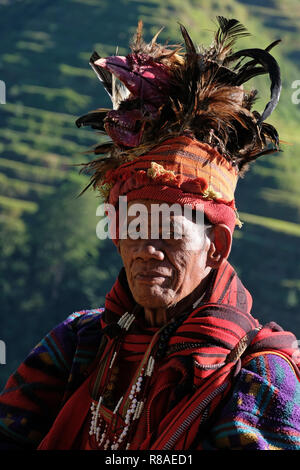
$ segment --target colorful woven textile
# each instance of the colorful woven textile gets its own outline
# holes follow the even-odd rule
[[[261,450],[300,450],[300,389],[298,379],[285,359],[279,355],[267,353],[254,358],[241,371],[230,400],[224,407],[211,428],[209,434],[210,438],[202,442],[202,449]]]
[[[110,204],[117,206],[119,196],[126,195],[128,201],[143,199],[150,199],[155,201],[187,205],[192,208],[201,208],[213,224],[226,223],[233,232],[236,222],[236,214],[234,198],[234,193],[237,182],[237,170],[219,153],[207,144],[198,141],[187,134],[172,139],[168,139],[138,159],[123,164],[114,171],[110,171],[105,180],[105,185],[112,186],[108,200]]]
[[[207,296],[178,329],[168,345],[167,358],[163,363],[159,374],[152,377],[157,380],[154,391],[167,379],[172,379],[164,397],[148,406],[154,429],[146,429],[142,419],[132,448],[174,449],[237,448],[279,448],[300,449],[299,439],[300,435],[299,402],[300,387],[297,375],[297,367],[292,362],[294,336],[272,324],[262,329],[256,336],[251,345],[250,361],[239,370],[240,362],[221,365],[234,350],[241,337],[258,324],[249,313],[251,306],[251,298],[229,264],[225,263],[216,275]],[[124,312],[123,302],[131,305],[130,297],[122,285],[125,278],[122,274],[107,298],[105,317],[102,309],[75,313],[48,334],[34,349],[9,380],[0,398],[1,448],[36,448],[43,439],[55,431],[56,445],[50,440],[45,448],[82,448],[77,438],[86,418],[90,403],[90,395],[86,394],[86,399],[80,401],[80,412],[73,413],[74,400],[99,362],[97,355],[102,333],[101,322],[109,323]],[[216,374],[212,373],[216,364],[219,380],[229,367],[232,371],[231,383],[214,396],[212,404],[206,408],[205,417],[201,424],[195,419],[183,435],[173,442],[172,437],[175,429],[172,423],[175,416],[177,425],[184,416],[178,416],[178,407],[186,412],[196,406],[190,394],[194,389],[200,406],[204,382],[210,386]],[[63,419],[64,427],[56,427],[59,416],[76,416],[78,427],[73,437],[74,422]],[[182,352],[172,352],[172,347],[186,341],[196,343]],[[143,351],[131,345],[134,334],[127,342],[129,358],[135,350],[140,355]],[[261,356],[261,351],[268,351],[266,356]],[[166,413],[165,404],[170,410]]]

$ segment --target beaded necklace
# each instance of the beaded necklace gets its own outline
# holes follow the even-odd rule
[[[111,384],[115,381],[116,375],[114,371],[115,362],[121,347],[123,337],[129,330],[135,319],[135,315],[127,312],[118,320],[117,324],[108,326],[114,331],[114,335],[119,332],[118,338],[107,344],[104,351],[102,363],[99,369],[94,385],[92,393],[91,414],[91,420],[89,434],[91,447],[106,450],[128,449],[146,400],[147,392],[153,372],[155,363],[165,355],[169,338],[172,334],[184,320],[189,313],[182,314],[177,320],[172,320],[157,331],[153,336],[151,341],[146,350],[126,393],[121,397],[112,411],[107,409],[104,404],[105,398],[113,388]]]

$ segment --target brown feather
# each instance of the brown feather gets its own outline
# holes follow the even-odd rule
[[[83,171],[92,173],[91,184],[95,188],[100,186],[104,179],[107,171],[116,168],[123,163],[139,157],[168,138],[177,136],[187,131],[200,141],[211,145],[238,168],[240,175],[244,174],[250,163],[259,157],[279,150],[279,138],[276,129],[271,125],[261,121],[262,115],[252,108],[258,96],[257,90],[246,91],[242,85],[255,76],[264,73],[270,73],[267,69],[269,63],[276,68],[275,60],[269,56],[269,51],[281,41],[275,41],[264,50],[252,49],[245,50],[251,60],[242,66],[245,57],[241,57],[242,53],[233,53],[233,47],[239,37],[250,36],[245,27],[236,20],[217,17],[219,26],[210,47],[197,49],[185,27],[179,24],[187,53],[182,53],[182,44],[168,45],[157,44],[157,39],[163,28],[159,30],[148,44],[142,39],[143,24],[140,20],[135,34],[130,44],[132,54],[141,54],[170,67],[170,91],[166,101],[161,105],[155,118],[145,117],[145,126],[140,145],[133,148],[122,148],[113,142],[101,144],[90,151],[102,157],[83,164]],[[119,104],[118,110],[127,110],[141,109],[142,100],[129,98]],[[276,69],[272,76],[272,82],[279,86],[279,82],[275,80]],[[279,95],[274,98],[270,111]],[[266,61],[261,59],[262,54]],[[240,60],[234,65],[236,59]]]

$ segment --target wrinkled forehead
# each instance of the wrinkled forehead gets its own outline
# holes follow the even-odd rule
[[[140,226],[141,229],[147,227],[149,234],[160,233],[164,230],[168,231],[169,230],[180,232],[186,236],[202,236],[205,225],[204,213],[200,206],[197,211],[192,209],[189,205],[184,206],[175,203],[171,204],[150,200],[135,200],[128,203],[127,208],[126,221],[124,218],[122,226],[126,225],[129,228]]]

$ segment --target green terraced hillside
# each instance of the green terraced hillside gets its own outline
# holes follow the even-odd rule
[[[74,121],[77,116],[97,106],[108,104],[108,98],[88,64],[89,55],[95,49],[102,55],[113,54],[117,43],[120,53],[127,53],[129,40],[134,31],[139,17],[144,20],[146,37],[150,37],[162,25],[166,26],[160,38],[178,42],[180,38],[177,20],[189,27],[195,41],[207,43],[214,28],[213,20],[217,13],[238,18],[246,24],[253,37],[253,46],[260,47],[279,37],[284,41],[273,51],[283,70],[283,88],[280,106],[271,118],[281,131],[281,139],[290,143],[282,145],[284,154],[264,158],[241,187],[242,200],[245,205],[242,209],[248,211],[247,200],[251,198],[251,203],[264,215],[271,215],[282,220],[299,221],[300,188],[298,183],[300,173],[297,152],[300,141],[297,130],[297,124],[300,114],[300,107],[291,103],[292,84],[298,77],[300,57],[297,48],[300,20],[300,7],[297,0],[290,0],[284,3],[274,0],[266,2],[259,1],[233,0],[222,2],[187,1],[183,3],[173,0],[162,3],[155,0],[145,1],[117,1],[113,10],[108,2],[95,0],[33,1],[25,0],[21,2],[7,2],[0,4],[2,41],[0,48],[0,73],[7,86],[7,104],[1,107],[0,123],[2,131],[0,144],[2,161],[1,169],[6,178],[1,188],[1,195],[23,200],[38,201],[39,187],[41,193],[47,191],[63,178],[66,171],[73,171],[68,165],[80,161],[79,152],[100,139],[94,132],[75,128]],[[27,194],[24,185],[18,190],[15,179],[41,184]],[[264,93],[268,94],[267,82],[263,77],[252,84],[259,85]],[[6,202],[0,202],[1,210],[8,210]],[[262,109],[264,102],[260,99],[257,106]],[[258,188],[253,195],[253,181]],[[15,164],[9,165],[8,160]]]

